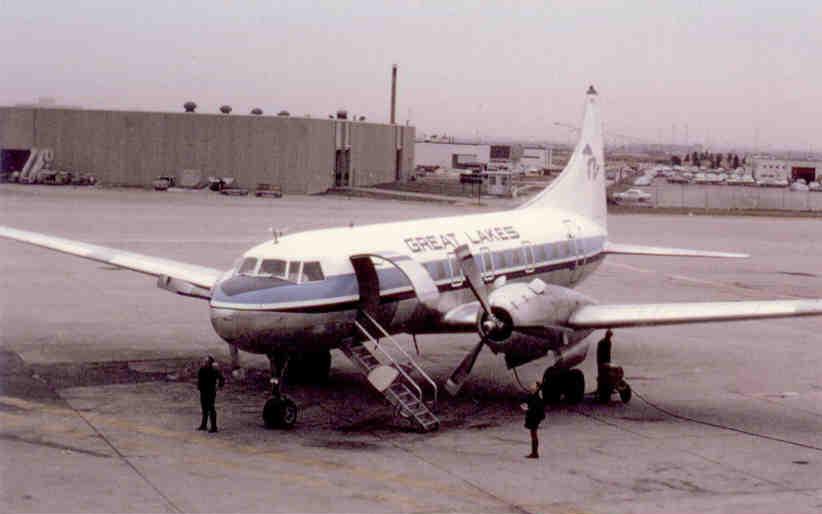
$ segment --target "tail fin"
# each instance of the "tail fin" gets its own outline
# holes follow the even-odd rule
[[[562,172],[547,188],[519,208],[540,207],[559,207],[586,216],[605,228],[607,214],[603,141],[603,132],[597,102],[599,96],[592,85],[586,95],[584,117],[579,140],[573,154]]]

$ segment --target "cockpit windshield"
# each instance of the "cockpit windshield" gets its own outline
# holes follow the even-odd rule
[[[268,277],[273,277],[283,279],[295,283],[304,283],[308,282],[321,281],[325,279],[320,262],[316,261],[288,261],[281,259],[264,259],[260,262],[257,258],[249,257],[242,260],[237,268],[237,274],[249,276]]]
[[[287,264],[285,260],[275,259],[264,259],[260,267],[259,275],[264,276],[271,276],[281,278],[286,278],[286,270]]]
[[[258,260],[255,258],[245,258],[241,263],[238,269],[237,268],[237,273],[241,275],[253,275],[256,268]]]

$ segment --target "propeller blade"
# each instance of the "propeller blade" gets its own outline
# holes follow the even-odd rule
[[[456,396],[465,381],[470,374],[480,352],[485,344],[481,339],[464,358],[447,380],[445,386],[446,391],[452,396]]]
[[[455,249],[455,253],[457,260],[470,289],[478,300],[484,312],[491,318],[494,318],[488,300],[487,291],[479,269],[468,246],[464,244]]]

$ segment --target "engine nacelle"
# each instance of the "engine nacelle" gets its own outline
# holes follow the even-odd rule
[[[575,331],[563,327],[575,310],[582,306],[597,303],[592,299],[573,290],[559,286],[545,284],[541,279],[535,279],[529,283],[512,283],[494,290],[489,297],[489,303],[498,323],[488,323],[488,317],[484,312],[478,321],[478,329],[493,352],[504,352],[508,368],[514,367],[544,356],[550,351],[554,351],[558,359],[576,361],[564,363],[569,366],[576,365],[585,358],[587,347],[578,352],[573,351],[576,344],[590,334],[591,330]]]

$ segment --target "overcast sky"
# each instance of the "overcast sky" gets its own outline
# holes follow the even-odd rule
[[[183,101],[195,99],[201,112],[215,112],[221,104],[232,104],[235,113],[246,113],[255,105],[272,114],[285,108],[295,115],[325,116],[341,107],[376,122],[388,120],[391,63],[399,64],[398,119],[410,119],[419,132],[566,140],[568,132],[554,123],[578,124],[585,89],[590,82],[598,88],[607,131],[652,140],[684,142],[687,124],[688,141],[724,145],[753,145],[758,135],[760,146],[822,149],[822,0],[664,1],[589,2],[580,0],[509,3],[400,2],[153,1],[72,1],[2,0],[0,4],[0,105],[29,102],[43,95],[83,107],[180,111]]]

